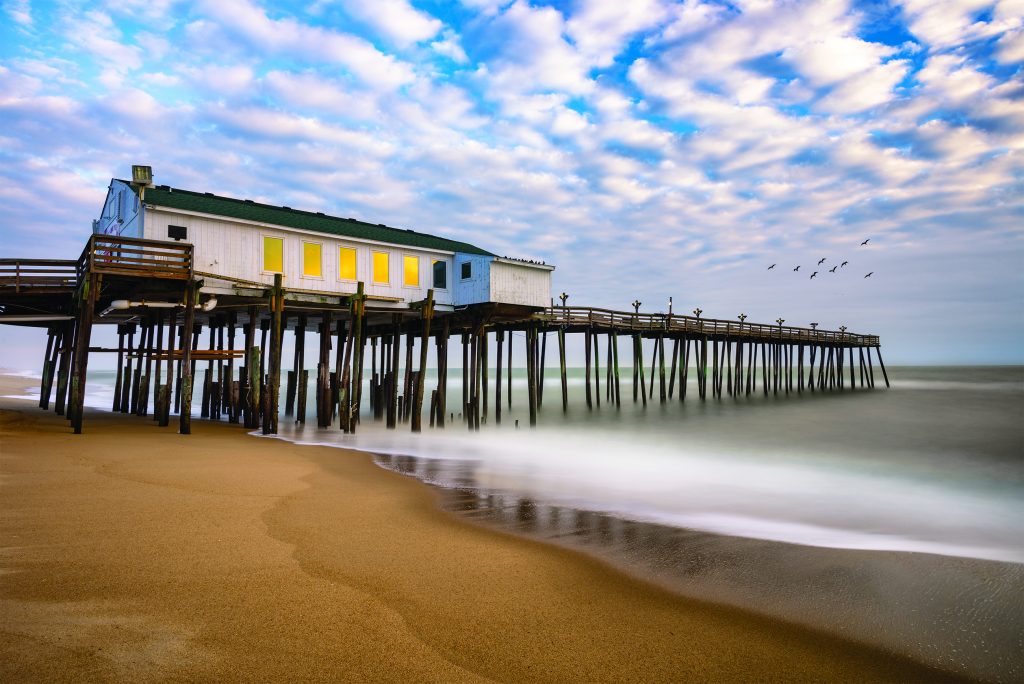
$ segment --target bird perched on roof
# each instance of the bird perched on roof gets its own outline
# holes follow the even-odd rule
[[[870,238],[869,238],[865,240],[861,243],[861,246],[864,246],[869,242]]]
[[[769,266],[767,270],[771,270],[774,269],[777,264],[774,264],[774,263],[770,266]]]
[[[870,278],[873,273],[874,272],[869,272],[868,274],[863,277],[865,278]]]
[[[826,258],[821,258],[817,263],[819,266],[826,261]]]
[[[843,261],[840,265],[841,267],[845,267],[849,262],[847,261]]]
[[[799,271],[800,267],[799,264],[797,267],[792,270],[795,272]]]
[[[835,266],[828,271],[831,273],[835,273],[838,267],[839,266]]]
[[[817,271],[813,272],[809,279],[813,279],[818,273]]]

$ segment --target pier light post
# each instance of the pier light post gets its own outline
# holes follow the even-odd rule
[[[785,321],[785,319],[781,318],[776,319],[776,321],[779,327],[780,335],[779,334],[781,340],[782,334],[782,326]]]
[[[700,320],[703,310],[699,308],[695,308],[692,313],[693,313],[697,320],[698,328],[703,328]]]
[[[559,296],[559,298],[561,301],[563,310],[564,310],[566,306],[566,302],[569,296],[568,294],[563,291]],[[563,317],[567,320],[568,316],[567,312],[563,311]]]
[[[813,322],[809,324],[812,329],[815,339],[816,337],[816,329],[818,325],[818,323],[817,322]]]
[[[741,313],[738,317],[738,318],[742,324],[743,323],[747,317],[747,315],[743,313]]]
[[[642,302],[638,300],[634,300],[632,303],[633,308],[634,306],[635,313],[639,314],[638,313],[639,308],[642,304]]]
[[[841,333],[843,339],[845,339],[846,335],[847,326],[840,326],[839,329]]]

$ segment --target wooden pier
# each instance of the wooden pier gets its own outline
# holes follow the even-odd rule
[[[512,407],[513,332],[524,342],[529,423],[535,426],[544,398],[549,333],[557,349],[562,411],[569,411],[566,351],[568,335],[583,335],[585,354],[585,399],[587,410],[622,406],[620,353],[629,354],[626,395],[636,403],[685,401],[692,373],[698,400],[874,388],[874,360],[889,386],[877,336],[788,326],[702,318],[698,309],[693,316],[564,306],[539,309],[503,304],[479,304],[448,311],[436,310],[432,289],[424,300],[407,307],[366,295],[361,282],[349,293],[326,293],[284,288],[279,274],[272,284],[245,281],[195,270],[191,243],[92,235],[78,260],[0,259],[0,323],[45,327],[48,335],[43,361],[39,406],[67,416],[76,434],[81,432],[89,357],[95,353],[117,354],[113,410],[147,417],[166,427],[175,412],[181,434],[189,434],[193,399],[198,398],[202,418],[222,419],[270,434],[278,432],[280,384],[285,379],[284,414],[304,423],[307,404],[306,331],[318,337],[314,398],[317,426],[355,432],[362,418],[363,391],[369,392],[367,417],[420,432],[426,403],[429,427],[444,428],[457,413],[447,400],[449,344],[454,336],[462,345],[460,419],[471,429],[478,429],[493,405],[493,421],[501,423],[503,406]],[[102,348],[90,346],[94,325],[116,325],[118,346]],[[427,367],[431,340],[436,352],[436,381],[427,393]],[[282,341],[290,330],[295,340],[293,358],[282,360]],[[644,339],[653,341],[650,360],[643,359]],[[496,356],[489,357],[492,337]]]

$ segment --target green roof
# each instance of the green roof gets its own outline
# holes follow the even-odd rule
[[[349,218],[332,217],[318,212],[309,212],[214,195],[210,193],[200,193],[162,186],[145,188],[145,203],[153,205],[246,220],[268,225],[288,227],[344,237],[356,238],[421,248],[493,256],[490,252],[470,244],[404,229],[393,228],[380,224],[372,224]]]

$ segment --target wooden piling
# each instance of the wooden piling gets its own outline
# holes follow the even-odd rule
[[[192,354],[195,335],[193,334],[196,303],[196,284],[190,281],[186,284],[184,296],[184,318],[183,329],[187,332],[185,336],[185,342],[182,347],[181,367],[181,382],[179,416],[179,433],[186,435],[191,433],[192,393],[193,371]]]
[[[609,343],[612,349],[613,364],[614,394],[614,399],[617,410],[621,408],[621,399],[620,372],[618,350],[618,334],[614,332],[609,332]]]
[[[281,274],[274,274],[274,284],[270,292],[270,310],[271,314],[270,331],[270,353],[267,389],[268,398],[265,404],[265,412],[267,416],[264,421],[264,434],[278,434],[278,421],[281,367],[281,348],[283,340],[283,325],[284,293]]]
[[[546,363],[546,349],[547,331],[546,329],[540,333],[541,339],[541,345],[538,378],[538,408],[542,407],[543,403],[544,384]]]
[[[536,375],[536,364],[534,356],[536,352],[537,341],[536,343],[537,332],[535,327],[531,326],[527,328],[526,339],[526,353],[528,396],[528,402],[529,418],[531,427],[536,425],[537,421],[537,398]]]
[[[557,332],[560,378],[561,386],[561,393],[563,413],[567,413],[568,407],[568,391],[566,361],[566,346],[565,331],[564,327],[558,326]]]
[[[890,384],[885,367],[880,354],[880,346],[875,346],[874,348],[880,367],[882,371],[885,384],[888,389],[890,386]],[[870,349],[869,352],[870,355]]]
[[[499,328],[496,332],[496,354],[495,377],[495,423],[500,425],[501,421],[502,399],[502,368],[504,356],[503,355],[504,330]]]
[[[591,375],[591,359],[592,351],[590,343],[590,330],[584,331],[585,351],[585,393],[587,409],[592,411],[593,405],[592,398]]]
[[[594,379],[594,389],[597,407],[600,408],[601,404],[600,379],[600,371],[599,360],[600,358],[598,340],[598,336],[596,332],[591,332],[590,336],[593,347]]]
[[[391,430],[397,427],[398,372],[400,361],[401,337],[401,324],[402,318],[400,314],[393,314],[392,320],[393,328],[391,340],[391,355],[389,372],[390,376],[388,391],[387,414],[386,426]]]
[[[86,377],[91,336],[95,307],[102,281],[102,275],[89,273],[86,277],[80,292],[80,307],[76,340],[74,364],[74,373],[71,379],[72,426],[75,434],[80,434],[82,430]]]
[[[416,379],[414,400],[412,412],[411,427],[411,432],[420,432],[422,424],[422,408],[424,388],[428,354],[428,344],[430,337],[430,329],[434,311],[434,289],[429,289],[421,311],[422,325],[420,342],[419,369]]]

